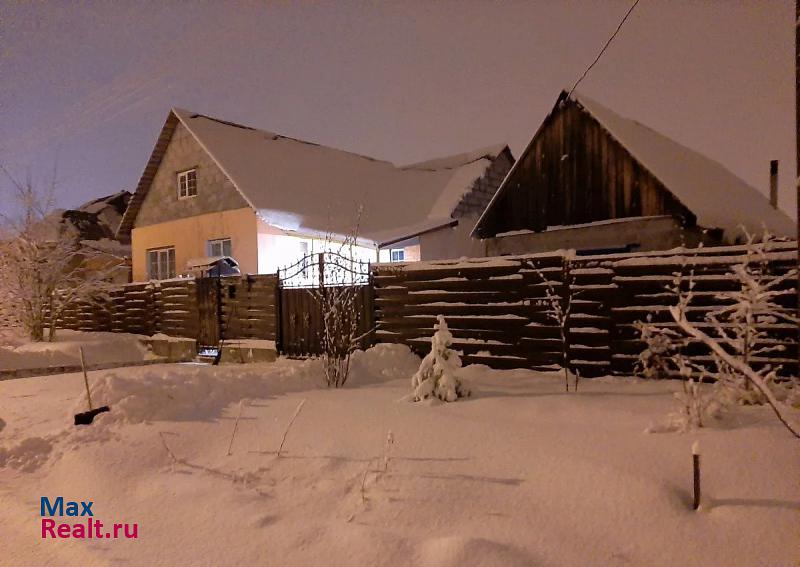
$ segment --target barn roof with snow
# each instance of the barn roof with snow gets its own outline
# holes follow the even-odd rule
[[[667,214],[678,216],[705,229],[720,229],[728,239],[734,239],[742,227],[751,232],[761,232],[764,227],[778,236],[794,236],[796,224],[784,212],[772,207],[767,197],[715,161],[673,140],[634,120],[625,118],[585,95],[563,91],[555,106],[503,182],[473,231],[474,235],[484,237],[510,230],[526,229],[541,230],[547,226],[571,224],[623,217]],[[526,210],[520,213],[520,201]]]
[[[376,243],[412,235],[416,231],[432,229],[452,222],[451,215],[461,201],[500,153],[509,151],[505,144],[496,145],[473,152],[401,167],[391,163],[175,108],[169,115],[120,227],[121,235],[129,234],[177,124],[183,124],[229,179],[245,200],[267,224],[283,230],[307,234],[349,234],[358,217],[357,209],[362,208],[359,230],[360,236]]]

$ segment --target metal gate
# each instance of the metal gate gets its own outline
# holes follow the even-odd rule
[[[293,265],[279,271],[279,306],[278,347],[281,353],[291,356],[315,356],[322,353],[322,338],[325,322],[320,299],[322,293],[330,293],[344,289],[352,290],[354,297],[354,311],[358,318],[356,336],[360,337],[359,348],[366,348],[372,343],[373,309],[372,288],[369,284],[369,263],[352,259],[334,252],[307,255]]]

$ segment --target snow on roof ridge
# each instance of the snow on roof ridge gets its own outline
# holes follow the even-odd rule
[[[456,169],[482,159],[495,159],[509,144],[501,142],[475,149],[471,151],[463,152],[456,154],[447,155],[401,166],[400,169],[407,170],[413,169],[417,170],[436,171],[451,169]]]
[[[173,107],[172,110],[183,121],[184,116],[179,113],[184,114],[186,118],[191,119],[203,118],[223,125],[259,133],[264,134],[274,141],[285,140],[329,150],[379,163],[384,163],[398,167],[389,161],[376,158],[355,152],[338,148],[320,143],[302,139],[287,135],[278,133],[263,129],[249,126],[181,108]]]

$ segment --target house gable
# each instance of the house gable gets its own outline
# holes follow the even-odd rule
[[[250,206],[209,154],[203,148],[188,129],[181,122],[177,122],[140,206],[132,227],[141,227],[210,213],[243,208]],[[177,182],[177,173],[195,168],[197,181],[197,196],[180,199],[178,195]]]

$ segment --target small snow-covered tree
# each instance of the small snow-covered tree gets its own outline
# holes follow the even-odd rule
[[[23,182],[16,179],[1,165],[0,169],[10,182],[21,212],[17,217],[6,215],[0,215],[0,310],[14,317],[34,341],[44,341],[45,331],[49,327],[49,341],[54,339],[56,321],[67,306],[78,299],[91,299],[122,266],[121,259],[106,251],[97,248],[89,241],[82,241],[76,229],[53,210],[53,184],[48,191],[39,191],[29,177]]]
[[[647,321],[635,321],[634,326],[640,333],[640,340],[646,344],[645,348],[639,355],[635,365],[635,374],[646,379],[659,379],[668,378],[674,371],[678,371],[681,364],[678,359],[680,355],[679,349],[682,345],[682,336],[674,330],[652,323],[652,316],[648,314]]]
[[[432,397],[448,402],[452,402],[461,397],[471,396],[471,391],[464,381],[456,377],[455,373],[462,364],[458,353],[451,349],[453,337],[449,330],[445,319],[442,315],[438,315],[432,342],[431,352],[423,359],[419,368],[412,378],[413,400],[418,401]]]
[[[574,295],[569,288],[572,280],[571,271],[572,264],[570,256],[565,256],[561,271],[565,282],[552,281],[542,269],[533,267],[544,285],[546,314],[557,326],[559,330],[561,363],[565,380],[565,391],[569,392],[569,377],[571,369],[568,335],[569,322]],[[554,284],[563,285],[566,289],[565,293],[561,294],[556,291]],[[579,377],[575,372],[574,388],[577,392]]]

